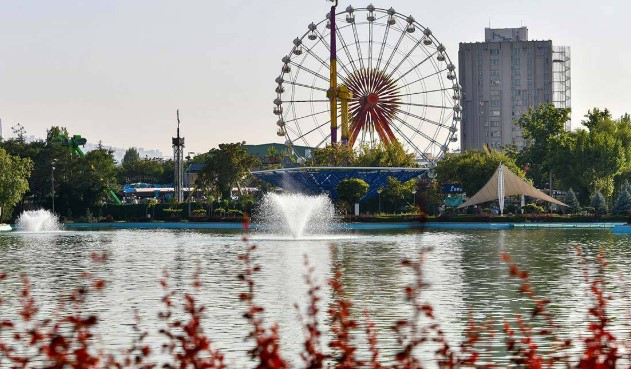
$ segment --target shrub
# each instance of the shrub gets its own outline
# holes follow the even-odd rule
[[[530,203],[521,208],[523,209],[525,213],[530,214],[540,214],[545,212],[545,210],[543,207],[538,205],[534,203]]]

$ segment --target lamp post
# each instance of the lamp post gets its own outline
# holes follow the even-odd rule
[[[381,194],[383,190],[382,188],[378,188],[377,190],[379,201],[378,200],[379,208],[379,213],[381,213]]]
[[[415,194],[416,196],[417,191],[418,190],[414,189],[411,191],[413,194],[413,205],[416,206],[416,199]]]
[[[331,140],[331,144],[334,145],[337,143],[337,100],[338,96],[337,89],[337,64],[336,51],[337,47],[336,42],[336,8],[338,4],[338,0],[328,0],[333,3],[329,15],[329,22],[331,31],[330,34],[330,62],[329,66],[330,78],[330,87],[327,92],[327,96],[330,102],[330,112]]]
[[[51,166],[51,190],[52,208],[52,212],[54,215],[55,211],[55,197],[54,178],[54,172],[56,168],[55,165],[55,160],[53,160]]]

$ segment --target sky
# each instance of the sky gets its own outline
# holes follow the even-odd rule
[[[21,123],[29,135],[44,137],[46,128],[55,125],[66,126],[71,134],[81,134],[91,142],[101,141],[112,146],[157,149],[168,155],[176,124],[176,109],[180,109],[182,135],[186,137],[186,152],[205,152],[220,143],[242,141],[253,144],[284,141],[276,135],[276,117],[272,113],[276,77],[281,67],[281,58],[291,50],[292,40],[305,32],[308,23],[322,21],[331,4],[324,0],[182,0],[178,1],[154,0],[0,0],[0,115],[6,136],[15,123]],[[458,42],[484,41],[484,27],[498,28],[528,26],[530,40],[552,40],[554,45],[570,45],[572,56],[572,88],[573,128],[579,127],[582,116],[592,107],[609,108],[616,117],[631,110],[631,47],[629,43],[631,2],[620,0],[585,1],[581,0],[470,0],[434,1],[405,0],[387,1],[376,0],[372,3],[379,8],[393,7],[400,13],[413,15],[418,22],[429,28],[445,46],[452,60],[457,61]],[[365,7],[369,2],[340,0],[340,6]]]

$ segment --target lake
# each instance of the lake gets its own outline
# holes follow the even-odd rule
[[[631,280],[631,236],[614,236],[609,229],[419,230],[389,231],[342,231],[334,235],[299,240],[250,232],[251,242],[258,245],[255,255],[262,269],[257,278],[256,302],[266,308],[267,322],[279,322],[282,349],[292,361],[298,362],[304,336],[293,304],[306,304],[304,255],[315,268],[315,280],[323,286],[321,306],[325,311],[332,298],[325,281],[332,277],[335,264],[342,270],[346,293],[353,303],[353,315],[363,322],[363,312],[368,311],[376,324],[385,363],[391,359],[397,345],[389,329],[397,320],[408,317],[411,310],[404,300],[404,287],[413,279],[410,271],[400,267],[401,258],[417,258],[420,250],[431,246],[423,269],[429,286],[423,293],[424,299],[431,302],[449,341],[456,345],[462,340],[469,312],[478,323],[492,318],[497,324],[516,313],[529,314],[533,307],[518,291],[519,283],[509,275],[499,253],[508,252],[519,265],[531,273],[531,281],[538,294],[553,299],[551,310],[560,324],[562,336],[573,337],[586,326],[587,310],[591,303],[576,247],[584,249],[587,268],[592,274],[596,269],[596,257],[602,248],[609,263],[605,277],[611,283],[607,288],[615,296],[609,308],[614,321],[614,331],[623,339],[629,339],[629,328],[621,323],[628,314],[621,279]],[[166,268],[170,274],[170,284],[178,292],[193,292],[207,308],[204,326],[207,334],[225,354],[228,360],[240,366],[248,362],[245,353],[252,344],[244,340],[250,328],[242,316],[245,308],[238,298],[245,285],[236,278],[244,267],[236,257],[246,249],[242,231],[131,230],[71,231],[47,233],[0,233],[0,272],[8,272],[8,278],[0,284],[0,296],[5,302],[0,311],[0,320],[13,317],[21,285],[20,275],[24,273],[31,279],[33,293],[45,316],[53,311],[60,294],[87,283],[82,273],[87,271],[108,282],[104,291],[89,296],[85,309],[100,315],[97,343],[108,351],[129,347],[136,308],[141,316],[141,326],[150,332],[150,342],[156,346],[164,340],[158,333],[162,291],[158,282]],[[490,342],[488,355],[501,362],[507,360],[503,348],[503,336],[499,333]],[[103,264],[91,261],[92,252],[108,253],[109,257]],[[192,287],[195,272],[199,265],[202,286],[198,291]],[[328,330],[328,317],[322,315],[323,330]],[[365,339],[360,332],[356,339]]]

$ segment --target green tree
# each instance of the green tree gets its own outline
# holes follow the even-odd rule
[[[612,196],[615,186],[615,178],[620,175],[629,164],[629,160],[625,154],[624,139],[626,128],[618,130],[619,122],[614,122],[607,111],[601,113],[597,108],[590,111],[583,122],[584,127],[589,127],[589,131],[582,129],[570,133],[567,139],[557,145],[560,161],[563,165],[558,166],[561,182],[566,188],[570,186],[574,187],[580,200],[585,203],[589,198],[589,193],[596,188],[606,197]]]
[[[370,186],[364,180],[356,178],[348,178],[339,182],[339,183],[336,189],[340,201],[346,204],[349,209],[352,209],[353,204],[357,203],[360,199],[366,195]]]
[[[622,214],[627,215],[631,210],[631,186],[628,181],[625,181],[612,208],[612,212],[615,214]]]
[[[566,139],[568,133],[565,129],[565,125],[570,119],[570,109],[558,109],[552,104],[542,104],[536,110],[533,106],[524,114],[520,118],[517,122],[521,129],[523,137],[528,141],[528,146],[517,155],[517,161],[520,166],[528,168],[528,177],[532,179],[535,185],[540,188],[544,187],[549,181],[550,173],[556,173],[562,162],[560,162],[560,154],[557,149],[558,145]]]
[[[353,164],[356,166],[365,167],[416,167],[415,156],[413,153],[408,153],[400,143],[396,141],[388,145],[381,143],[375,146],[363,145],[358,150]]]
[[[6,151],[0,148],[0,182],[0,221],[11,216],[14,206],[19,203],[23,196],[29,189],[28,179],[31,173],[33,166],[32,161],[27,158],[22,158],[15,156],[8,155]]]
[[[102,149],[88,152],[84,157],[79,157],[75,155],[70,162],[62,163],[66,167],[64,175],[58,176],[56,171],[55,180],[58,185],[56,205],[60,213],[68,214],[68,209],[74,214],[85,214],[87,209],[93,209],[109,201],[110,201],[109,190],[117,191],[118,187],[116,179],[116,163],[111,150]],[[73,168],[67,168],[70,163]]]
[[[350,166],[356,161],[356,152],[351,148],[341,145],[330,145],[323,148],[317,148],[313,150],[312,157],[306,161],[306,166],[322,166],[326,167],[335,166]]]
[[[524,178],[524,172],[516,165],[514,160],[501,152],[493,150],[487,153],[482,151],[471,150],[458,154],[448,154],[445,159],[439,161],[435,169],[438,182],[444,184],[461,184],[467,195],[471,196],[478,192],[488,181],[501,163],[510,170],[520,177]]]
[[[122,160],[122,165],[138,161],[140,160],[140,157],[139,153],[136,148],[132,147],[128,149],[127,149]]]
[[[164,181],[164,179],[170,179],[173,175],[173,171],[168,168],[164,160],[156,158],[145,158],[137,160],[125,161],[118,168],[117,178],[121,184],[138,182],[155,183],[172,183],[168,180]]]
[[[403,183],[393,177],[387,177],[387,181],[385,186],[381,195],[384,200],[386,206],[390,206],[393,212],[395,212],[402,207],[407,202],[412,202],[413,195],[412,192],[417,186],[417,181],[413,179]]]
[[[570,211],[568,212],[575,214],[580,212],[581,211],[581,207],[575,193],[572,188],[569,188],[564,199],[566,204],[569,206],[568,210]]]
[[[245,143],[230,143],[226,144],[220,144],[218,149],[212,149],[200,159],[203,160],[204,166],[196,182],[196,186],[200,188],[212,186],[217,188],[218,191],[224,199],[230,198],[230,193],[233,186],[237,186],[240,191],[240,182],[244,180],[249,174],[249,170],[254,166],[259,164],[259,161],[254,157],[248,154],[244,146]]]
[[[608,208],[604,195],[599,191],[597,189],[592,197],[590,204],[595,210],[596,214],[603,215],[607,213],[608,212]]]

